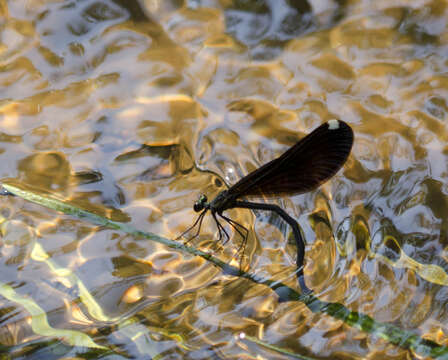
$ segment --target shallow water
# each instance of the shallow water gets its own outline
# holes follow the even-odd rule
[[[329,182],[314,192],[289,198],[270,199],[298,220],[306,240],[306,282],[320,299],[336,303],[447,346],[448,252],[447,122],[448,62],[447,4],[443,1],[266,1],[82,1],[0,0],[0,176],[43,188],[99,214],[172,239],[195,221],[192,205],[201,192],[213,196],[265,162],[271,160],[323,122],[333,118],[343,119],[353,127],[356,141],[346,166]],[[46,209],[15,197],[1,198],[0,281],[0,342],[6,354],[48,359],[83,355],[74,351],[84,344],[86,353],[98,348],[60,330],[74,330],[125,358],[288,358],[278,352],[235,337],[242,332],[296,353],[320,359],[419,358],[417,354],[323,314],[313,313],[301,302],[282,302],[270,288],[226,275],[202,259]],[[287,226],[271,214],[234,208],[227,213],[251,230],[242,263],[247,270],[296,288],[294,273],[295,248]],[[216,243],[217,229],[209,217],[194,245],[238,266],[240,238],[235,233],[227,244]]]

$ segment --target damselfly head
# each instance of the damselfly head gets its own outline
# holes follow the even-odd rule
[[[206,195],[202,194],[199,198],[198,201],[196,201],[193,208],[195,212],[199,212],[203,210],[205,207],[207,203],[207,199],[208,200]]]

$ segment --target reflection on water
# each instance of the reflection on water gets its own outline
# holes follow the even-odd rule
[[[98,213],[169,238],[177,236],[196,219],[191,206],[201,192],[212,197],[255,168],[277,156],[311,130],[330,118],[341,118],[352,125],[356,137],[353,152],[342,172],[315,192],[291,198],[273,199],[300,222],[307,244],[305,275],[319,298],[337,303],[447,345],[448,227],[447,144],[447,4],[443,1],[404,2],[338,1],[149,1],[78,1],[0,0],[0,177],[12,177],[64,197]],[[1,199],[0,280],[0,347],[27,356],[39,348],[23,344],[46,343],[38,357],[71,356],[70,345],[98,349],[106,347],[126,356],[170,358],[199,357],[239,358],[259,355],[269,359],[281,355],[234,339],[241,331],[300,354],[329,358],[403,358],[415,355],[329,317],[311,312],[303,303],[280,303],[269,288],[226,276],[203,260],[112,230],[96,227],[12,197]],[[270,213],[233,209],[228,214],[251,229],[244,257],[253,272],[294,285],[294,244],[288,242],[289,228]],[[212,220],[207,218],[194,245],[214,252],[227,261],[238,261],[239,235],[224,245],[215,242],[216,230]]]

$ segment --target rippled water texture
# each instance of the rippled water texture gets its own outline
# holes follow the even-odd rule
[[[447,128],[448,60],[447,3],[441,0],[425,1],[318,0],[314,1],[172,0],[111,1],[0,0],[0,178],[15,178],[81,204],[84,208],[167,238],[175,238],[196,219],[191,206],[202,192],[212,197],[266,161],[271,160],[324,121],[340,117],[352,126],[356,136],[352,154],[343,170],[317,191],[299,196],[267,200],[277,204],[298,220],[306,240],[306,282],[320,299],[336,303],[447,346],[448,252],[448,135]],[[411,359],[416,355],[322,313],[312,313],[302,302],[281,302],[268,287],[226,275],[203,259],[70,217],[14,197],[0,198],[0,347],[6,352],[46,359],[75,356],[70,346],[85,346],[85,350],[108,348],[126,358],[256,358],[279,359],[287,356],[235,337],[242,332],[296,353],[320,359]],[[226,213],[249,228],[250,234],[242,261],[247,270],[297,287],[294,275],[295,246],[287,226],[270,213],[235,209]],[[240,237],[233,234],[228,244],[216,243],[216,225],[207,217],[199,237],[191,244],[238,266]]]

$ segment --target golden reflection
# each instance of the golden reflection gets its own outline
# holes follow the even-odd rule
[[[27,320],[12,323],[8,323],[0,327],[0,344],[7,346],[12,346],[17,344],[25,340],[27,340],[26,336],[30,334],[29,324]]]
[[[75,303],[70,303],[70,305],[66,299],[64,299],[65,305],[68,310],[70,310],[70,314],[72,318],[72,323],[74,323],[82,325],[92,325],[93,323],[84,313]]]
[[[142,286],[136,285],[134,285],[126,290],[122,297],[121,301],[126,302],[124,303],[130,304],[134,303],[142,299],[143,295],[143,290]]]

